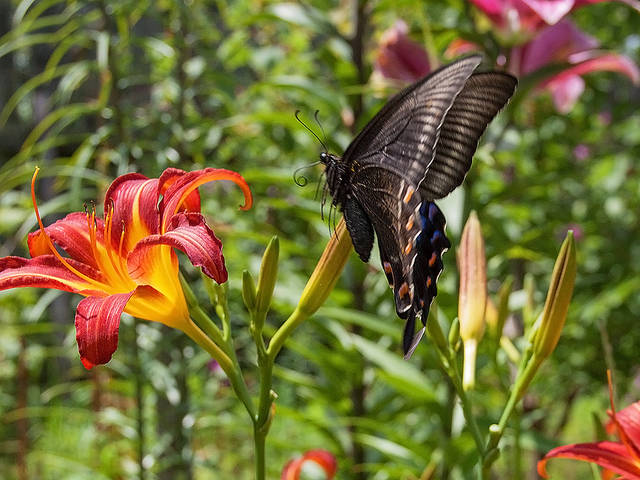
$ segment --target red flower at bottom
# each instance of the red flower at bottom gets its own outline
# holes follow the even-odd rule
[[[632,404],[618,412],[615,411],[610,371],[608,372],[611,409],[609,413],[610,419],[607,430],[616,432],[620,442],[605,441],[590,443],[574,444],[558,447],[548,452],[538,464],[538,473],[544,478],[548,478],[546,470],[546,464],[549,459],[554,457],[575,459],[595,463],[615,474],[621,475],[624,480],[640,480],[640,401]]]
[[[337,468],[337,463],[335,457],[328,451],[321,449],[308,450],[303,456],[302,456],[287,463],[282,471],[281,480],[301,480],[301,474],[308,466],[323,470],[326,475],[326,480],[332,480],[336,474]]]

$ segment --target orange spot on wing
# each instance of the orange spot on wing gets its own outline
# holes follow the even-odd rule
[[[429,267],[432,267],[434,264],[437,258],[437,256],[435,252],[434,252],[430,258],[428,263]]]
[[[427,287],[430,287],[432,282],[432,281],[431,277],[427,277]]]
[[[411,252],[412,248],[412,241],[409,241],[406,246],[403,253],[408,254]]]
[[[392,272],[392,268],[390,263],[388,262],[384,262],[383,266],[385,273],[389,274]]]
[[[414,218],[415,217],[411,216],[406,224],[405,228],[406,228],[407,231],[411,230],[414,224]]]
[[[403,298],[408,294],[409,290],[408,284],[405,281],[401,286],[398,291],[398,294],[400,298]]]
[[[415,190],[413,187],[408,187],[404,198],[403,201],[406,204],[408,204],[411,199],[413,194]]]

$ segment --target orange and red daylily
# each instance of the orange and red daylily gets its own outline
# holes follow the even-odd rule
[[[301,480],[303,473],[307,466],[312,466],[323,471],[326,480],[333,480],[337,471],[337,463],[335,458],[329,451],[322,449],[316,449],[308,451],[300,457],[290,461],[285,466],[281,475],[281,480]]]
[[[45,228],[40,218],[35,199],[34,187],[37,170],[32,179],[32,194],[35,212],[40,228],[28,236],[30,259],[13,256],[0,258],[0,290],[22,287],[52,288],[81,294],[86,297],[78,305],[75,318],[76,334],[81,359],[86,368],[108,362],[117,347],[120,319],[122,311],[139,318],[159,322],[188,333],[194,329],[179,279],[179,264],[174,248],[183,251],[191,262],[218,283],[224,283],[227,278],[221,242],[209,227],[200,211],[199,185],[216,180],[231,180],[243,190],[245,204],[240,208],[249,209],[252,203],[251,191],[242,176],[233,171],[210,168],[189,172],[170,167],[157,180],[135,173],[120,176],[110,186],[105,196],[103,219],[97,217],[95,209],[73,213]]]
[[[538,473],[544,478],[548,478],[545,465],[550,458],[567,458],[585,461],[594,463],[606,469],[606,478],[611,478],[611,474],[616,474],[627,480],[640,480],[640,401],[633,403],[619,412],[615,411],[611,381],[609,377],[609,389],[611,406],[610,419],[607,430],[616,433],[620,442],[604,441],[590,443],[574,444],[558,447],[548,452],[542,460],[538,462]]]

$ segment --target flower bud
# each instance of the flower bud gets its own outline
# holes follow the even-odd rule
[[[465,390],[473,388],[475,381],[475,360],[478,344],[483,335],[485,327],[485,311],[487,299],[486,283],[486,263],[484,247],[484,241],[482,236],[480,223],[475,212],[471,212],[462,233],[461,244],[458,253],[458,257],[460,276],[460,282],[458,316],[460,321],[460,335],[463,341],[464,350],[463,385]]]
[[[297,308],[306,316],[312,315],[325,301],[329,295],[338,279],[346,263],[352,248],[352,243],[343,218],[337,226],[335,231],[325,249],[316,267],[303,291]]]
[[[242,297],[247,310],[252,311],[256,308],[256,289],[254,280],[249,271],[244,270],[242,280]]]
[[[540,323],[533,342],[533,353],[541,358],[547,358],[553,351],[557,344],[565,322],[574,286],[577,268],[575,244],[572,230],[569,231],[562,245],[554,266],[544,308],[540,318]]]
[[[279,250],[279,240],[277,236],[274,236],[269,243],[263,256],[258,281],[256,296],[256,311],[262,314],[266,314],[270,306],[277,277]]]

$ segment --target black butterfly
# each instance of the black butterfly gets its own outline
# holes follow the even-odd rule
[[[501,72],[474,73],[483,57],[476,55],[464,58],[445,66],[406,88],[390,99],[349,145],[342,158],[323,151],[319,158],[326,168],[327,185],[333,199],[332,204],[342,210],[355,250],[364,262],[368,262],[376,233],[383,268],[394,291],[397,315],[406,320],[403,341],[405,358],[413,352],[424,330],[414,337],[416,315],[420,314],[425,326],[430,305],[437,292],[436,281],[443,267],[441,255],[451,245],[445,234],[445,217],[432,200],[442,198],[461,184],[469,168],[479,140],[487,125],[513,94],[518,80],[512,76]]]

